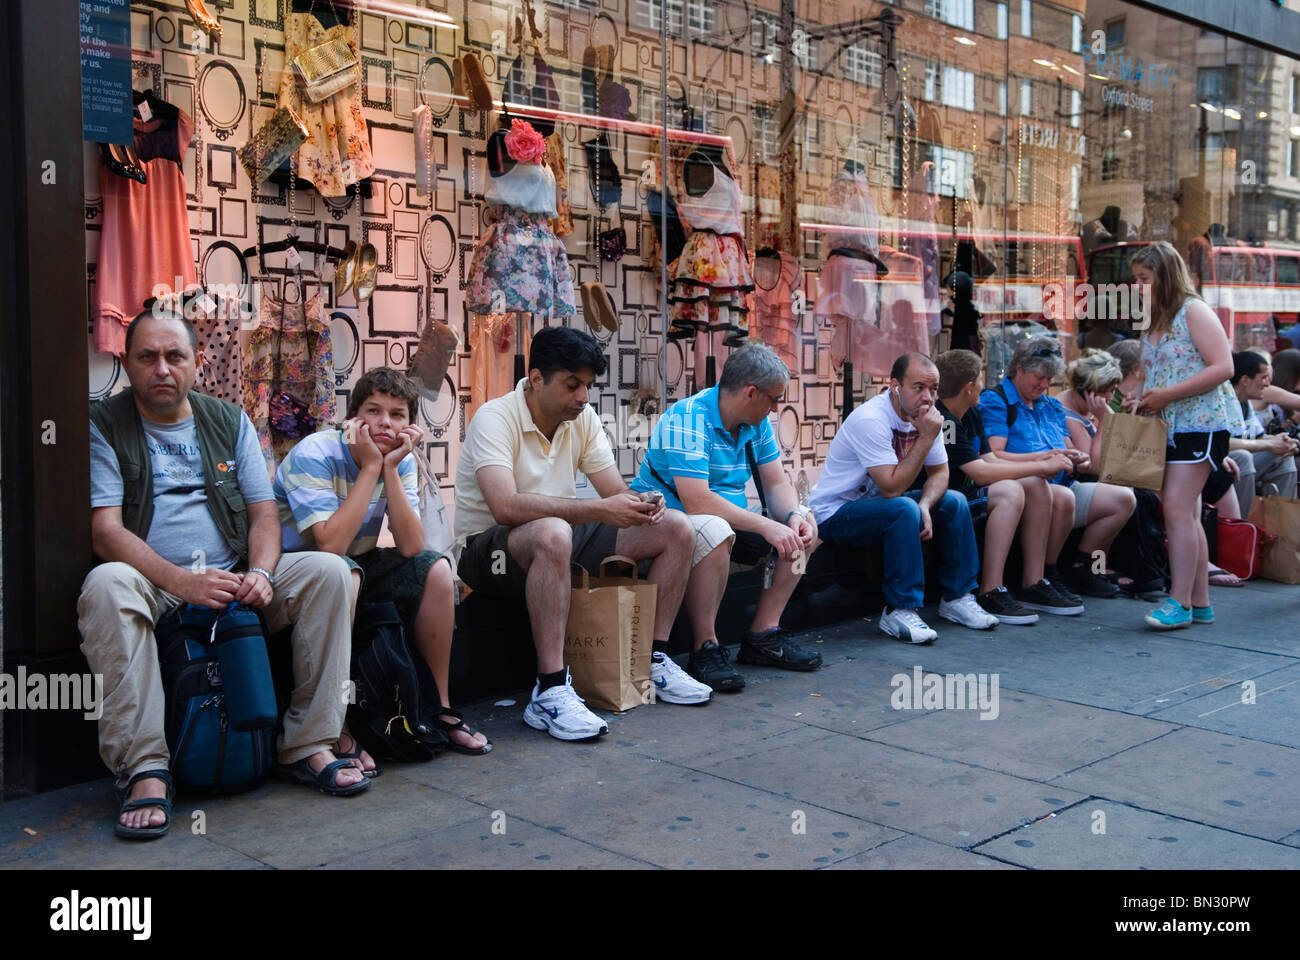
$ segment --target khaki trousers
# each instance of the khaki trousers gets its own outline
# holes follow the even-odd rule
[[[184,601],[154,585],[127,563],[113,562],[96,566],[85,579],[78,602],[79,627],[83,640],[81,648],[93,673],[104,676],[103,710],[98,729],[101,757],[122,787],[139,771],[168,768],[170,757],[165,738],[165,701],[154,630],[156,621]],[[333,746],[343,726],[350,673],[351,577],[344,558],[323,552],[283,553],[274,571],[275,583],[272,602],[261,611],[272,634],[292,624],[294,687],[277,748],[279,763],[289,764]]]

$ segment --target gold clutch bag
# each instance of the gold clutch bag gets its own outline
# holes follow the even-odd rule
[[[359,61],[352,47],[345,40],[337,37],[306,50],[292,60],[293,70],[307,97],[314,103],[319,102],[356,83],[360,76]]]

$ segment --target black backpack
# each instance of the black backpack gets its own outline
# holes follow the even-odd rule
[[[1141,593],[1167,590],[1169,574],[1169,560],[1158,495],[1152,491],[1135,488],[1137,503],[1133,514],[1117,536],[1109,552],[1110,563],[1117,572],[1136,581],[1132,592]]]
[[[171,758],[171,771],[177,788],[199,793],[235,793],[257,786],[266,778],[275,759],[275,721],[255,730],[236,732],[230,724],[219,662],[211,641],[219,611],[184,603],[158,621],[155,631],[166,703],[165,734]]]
[[[375,758],[414,762],[427,761],[446,748],[448,739],[435,725],[442,704],[436,683],[422,655],[412,655],[401,618],[393,603],[359,603],[354,621],[352,675],[355,695],[347,710],[348,729],[358,743]]]

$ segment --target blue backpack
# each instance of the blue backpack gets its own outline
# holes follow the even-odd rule
[[[220,663],[213,640],[218,632],[265,638],[264,627],[256,610],[236,604],[224,612],[186,603],[160,620],[155,629],[166,702],[165,728],[173,778],[177,788],[202,793],[234,793],[253,788],[266,778],[274,761],[276,719],[273,707],[269,719],[264,716],[253,729],[236,730],[232,723]],[[262,639],[261,654],[265,656],[265,643]]]

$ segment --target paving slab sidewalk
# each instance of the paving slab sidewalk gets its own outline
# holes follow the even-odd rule
[[[492,738],[496,749],[484,758],[446,754],[425,765],[390,765],[366,793],[343,801],[275,780],[236,798],[179,800],[169,836],[151,843],[120,842],[112,834],[114,799],[107,779],[0,804],[0,868],[570,868],[746,867],[870,869],[1147,868],[1300,868],[1300,630],[1295,626],[1300,590],[1255,581],[1242,590],[1215,589],[1218,624],[1159,635],[1141,627],[1148,604],[1128,600],[1092,601],[1084,618],[1043,617],[1039,625],[976,633],[928,616],[940,635],[935,645],[908,646],[881,635],[872,617],[800,634],[800,641],[821,650],[826,665],[811,675],[746,667],[747,689],[699,708],[654,704],[609,717],[609,736],[584,745],[557,742],[519,722],[524,691],[466,707],[467,718]],[[900,710],[894,692],[920,674],[998,679],[997,710],[938,708],[922,700]]]

